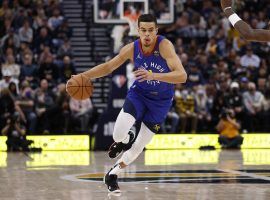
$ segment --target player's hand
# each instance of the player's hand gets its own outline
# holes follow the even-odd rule
[[[231,0],[220,0],[221,5],[223,12],[224,10],[224,9],[228,7],[232,7],[233,3],[233,1]]]
[[[134,74],[136,78],[139,82],[142,82],[146,80],[153,80],[154,78],[154,74],[150,71],[148,71],[144,69],[139,69],[135,71],[134,70]]]

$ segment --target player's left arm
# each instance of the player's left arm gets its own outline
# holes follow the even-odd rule
[[[221,6],[226,16],[234,27],[241,35],[241,36],[247,40],[251,41],[264,42],[269,42],[270,40],[270,30],[260,29],[254,29],[250,27],[250,25],[245,22],[233,11],[232,7],[233,1],[231,0],[221,0]]]
[[[156,80],[160,81],[174,84],[181,83],[185,83],[187,79],[187,75],[185,70],[180,60],[175,51],[174,47],[170,41],[166,39],[164,39],[160,44],[159,48],[161,56],[165,59],[171,71],[172,72],[164,73],[153,73],[146,70],[140,69],[134,72],[136,79],[137,79],[141,82],[147,80]]]

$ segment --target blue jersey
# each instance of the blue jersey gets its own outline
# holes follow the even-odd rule
[[[174,85],[172,84],[155,80],[139,82],[136,80],[133,84],[128,92],[126,101],[123,108],[125,112],[129,113],[135,117],[135,119],[144,122],[150,130],[157,131],[160,124],[164,121],[169,110],[171,106],[174,93]],[[133,59],[135,67],[135,70],[141,69],[150,70],[154,73],[167,73],[171,71],[168,66],[165,59],[162,58],[159,51],[159,43],[165,38],[162,36],[158,36],[156,42],[155,46],[151,54],[144,54],[141,47],[140,40],[136,40],[134,43],[134,52]]]
[[[135,69],[133,70],[144,69],[145,69],[154,73],[167,73],[171,71],[167,64],[166,60],[161,57],[159,50],[159,46],[160,42],[164,39],[164,37],[159,35],[157,38],[155,46],[152,52],[148,54],[144,54],[141,47],[140,39],[136,40],[134,43],[134,53],[133,58]],[[131,89],[135,88],[150,98],[157,99],[170,99],[173,97],[174,91],[174,85],[169,83],[163,82],[156,80],[146,81],[140,82],[136,80],[131,87]]]

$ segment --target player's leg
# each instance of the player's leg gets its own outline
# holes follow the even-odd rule
[[[127,98],[124,104],[123,108],[120,112],[118,116],[114,127],[113,136],[114,142],[109,149],[109,150],[108,154],[110,158],[115,158],[120,155],[122,151],[127,150],[131,145],[135,138],[135,134],[136,133],[131,130],[130,130],[133,125],[138,117],[140,117],[140,116],[143,111],[144,107],[142,103],[137,98],[133,98],[131,99]]]
[[[110,171],[106,174],[105,178],[105,182],[107,185],[109,190],[112,191],[119,191],[119,187],[117,183],[117,176],[122,172],[124,168],[133,162],[139,155],[143,150],[146,145],[150,142],[155,133],[159,132],[161,123],[164,121],[169,110],[171,105],[170,101],[166,102],[162,102],[162,106],[157,106],[156,107],[155,102],[150,102],[146,103],[148,109],[147,110],[143,117],[143,122],[136,140],[132,145],[130,149],[123,153],[122,157],[121,157]]]
[[[108,186],[108,190],[111,192],[120,192],[119,185],[118,187],[117,179],[118,175],[122,172],[124,168],[134,161],[140,154],[143,150],[146,145],[150,142],[155,133],[148,128],[143,122],[142,124],[136,140],[132,145],[132,147],[128,150],[124,152],[122,156],[111,169],[105,176],[104,179],[105,184]]]

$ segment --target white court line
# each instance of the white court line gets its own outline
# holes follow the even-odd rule
[[[229,173],[245,176],[247,176],[258,179],[266,180],[270,181],[270,177],[259,175],[253,173],[249,173],[235,170],[223,169],[218,169],[216,170]]]

